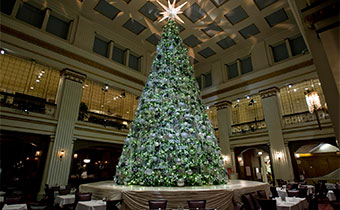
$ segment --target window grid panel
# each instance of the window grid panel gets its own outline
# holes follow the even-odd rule
[[[138,103],[135,95],[126,92],[122,90],[118,90],[114,88],[110,87],[107,91],[103,90],[105,85],[92,81],[87,80],[83,88],[82,99],[81,101],[85,103],[88,107],[89,111],[110,116],[121,118],[128,120],[133,120],[134,116]],[[125,93],[125,97],[121,97],[123,93]]]
[[[315,79],[310,81],[306,81],[292,85],[290,86],[292,87],[284,87],[280,89],[280,95],[282,110],[282,114],[284,115],[295,114],[308,111],[308,108],[305,97],[305,92],[308,91],[316,91],[319,95],[322,106],[324,109],[326,106],[326,104],[323,92],[321,86],[321,84],[318,79]]]
[[[59,71],[55,70],[43,65],[34,63],[34,62],[21,58],[8,54],[0,56],[1,67],[0,72],[1,78],[0,82],[0,86],[1,90],[6,92],[13,93],[17,92],[19,93],[26,94],[54,101],[57,93],[59,83],[60,75]],[[49,81],[47,81],[47,74],[51,74]],[[34,69],[31,73],[32,65]],[[39,78],[39,82],[35,81]],[[31,78],[30,82],[27,80]],[[44,72],[41,76],[41,72]],[[30,88],[33,87],[33,89]]]
[[[238,124],[256,121],[260,121],[264,119],[264,115],[263,113],[261,97],[258,95],[254,95],[256,96],[253,96],[249,99],[240,99],[240,101],[239,102],[235,101],[232,103],[232,121],[233,125]],[[252,101],[253,99],[253,103],[249,103]]]

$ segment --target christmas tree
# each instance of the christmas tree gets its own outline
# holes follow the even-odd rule
[[[227,180],[227,175],[223,165],[221,153],[212,127],[200,98],[200,93],[198,85],[194,76],[194,72],[189,60],[188,51],[183,45],[182,40],[179,35],[179,29],[174,20],[170,19],[163,29],[161,39],[157,47],[157,52],[145,87],[140,98],[137,110],[124,145],[121,157],[117,166],[115,180],[118,185],[170,186],[192,186],[226,184]]]

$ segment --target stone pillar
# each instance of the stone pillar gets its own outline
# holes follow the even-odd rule
[[[236,173],[236,164],[235,153],[234,148],[230,148],[231,152],[231,157],[232,169],[233,173]]]
[[[216,104],[215,105],[217,109],[217,113],[219,132],[219,140],[222,154],[224,158],[224,166],[227,168],[233,168],[232,155],[231,157],[230,143],[231,125],[232,122],[231,119],[232,114],[231,109],[231,102],[227,101],[223,101]]]
[[[125,51],[125,55],[124,60],[126,66],[129,66],[129,61],[130,53],[130,49],[126,49]]]
[[[292,172],[292,166],[290,160],[287,155],[290,151],[286,151],[282,130],[282,123],[283,125],[279,91],[279,89],[275,87],[260,91],[260,96],[261,94],[264,115],[267,126],[270,143],[270,150],[272,158],[273,173],[276,179],[291,180],[293,179]]]
[[[114,43],[111,39],[109,43],[108,54],[108,58],[112,60],[113,59],[113,55]]]
[[[61,73],[61,80],[59,89],[57,97],[57,116],[58,122],[56,130],[55,139],[52,150],[51,159],[49,164],[48,171],[47,179],[46,183],[51,186],[62,185],[67,185],[69,177],[70,165],[72,160],[73,144],[73,134],[76,121],[77,121],[82,93],[82,88],[86,75],[75,72],[68,69],[64,69]]]
[[[55,136],[50,136],[50,141],[48,150],[47,154],[44,168],[43,175],[41,183],[40,190],[38,194],[37,200],[41,200],[42,199],[44,194],[45,194],[45,186],[47,178],[49,166],[51,161],[52,153],[54,142]]]
[[[46,10],[44,18],[41,29],[41,31],[46,31],[46,29],[49,18],[51,11],[51,9],[50,8],[46,8]]]
[[[328,14],[331,16],[324,20],[324,16],[318,14],[327,14],[332,6],[336,6],[337,1],[323,1],[315,6],[307,7],[306,2],[302,0],[288,0],[288,3],[294,16],[298,26],[309,50],[313,57],[313,61],[316,69],[327,104],[335,134],[337,140],[340,140],[340,88],[339,57],[339,35],[338,12],[332,12]]]
[[[14,16],[16,16],[19,9],[23,3],[23,2],[19,0],[15,0],[15,2],[14,6],[12,10],[11,17],[14,18],[16,17]]]

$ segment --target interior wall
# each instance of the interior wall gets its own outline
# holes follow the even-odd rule
[[[313,156],[309,157],[301,157],[297,159],[296,159],[298,167],[299,174],[303,174],[305,178],[310,178],[322,176],[326,175],[339,168],[340,164],[340,157],[334,152],[332,153],[325,153],[313,154]]]

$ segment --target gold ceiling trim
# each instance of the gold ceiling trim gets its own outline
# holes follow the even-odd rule
[[[202,96],[202,99],[206,99],[211,97],[217,95],[233,90],[249,85],[265,80],[281,75],[286,73],[300,69],[314,64],[313,59],[310,59],[310,60],[291,66],[265,75],[252,79],[249,80],[232,86],[218,90]]]
[[[105,66],[97,62],[93,61],[69,51],[46,42],[29,35],[16,30],[1,24],[0,25],[0,32],[5,33],[33,44],[46,49],[54,52],[64,56],[78,61],[85,64],[104,71],[115,75],[119,77],[123,78],[138,84],[144,86],[144,82],[129,75],[120,72],[111,68]]]

